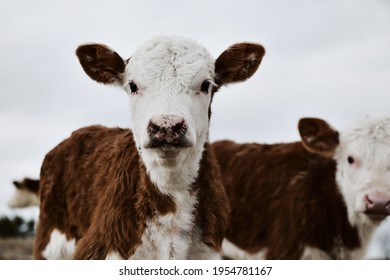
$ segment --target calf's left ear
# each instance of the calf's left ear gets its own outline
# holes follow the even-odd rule
[[[238,43],[233,45],[226,50],[216,59],[215,66],[216,82],[218,86],[227,85],[225,84],[240,82],[244,81],[251,77],[257,70],[260,64],[265,53],[265,49],[261,45],[257,44],[249,43]]]
[[[315,153],[321,155],[325,157],[332,157],[336,149],[339,144],[339,133],[331,127],[328,123],[321,119],[315,118],[303,118],[299,120],[298,127],[299,131],[302,141],[303,146],[310,152]]]

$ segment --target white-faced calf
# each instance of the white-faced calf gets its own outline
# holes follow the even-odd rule
[[[239,144],[229,141],[220,141],[212,144],[221,168],[222,177],[231,205],[231,221],[223,247],[224,254],[232,258],[301,259],[362,259],[374,229],[390,214],[390,118],[371,118],[359,123],[354,127],[340,135],[323,120],[306,118],[299,121],[300,142],[276,144]]]
[[[39,204],[39,199],[37,195],[39,190],[39,180],[32,179],[28,178],[24,178],[23,180],[19,181],[14,181],[13,183],[16,189],[14,194],[8,203],[8,206],[12,208],[19,208],[33,206],[38,206]]]
[[[42,165],[40,181],[40,213],[35,244],[35,258],[57,259],[62,258],[89,259],[193,259],[218,258],[220,248],[228,223],[228,202],[223,188],[217,163],[208,143],[208,135],[213,95],[223,85],[246,80],[256,72],[264,54],[264,48],[257,44],[243,43],[233,45],[214,60],[205,48],[193,41],[178,37],[158,37],[147,42],[137,49],[130,59],[124,60],[116,52],[104,45],[90,44],[80,46],[76,53],[84,70],[93,80],[106,84],[114,84],[123,87],[130,97],[133,130],[92,126],[78,130],[47,154]]]

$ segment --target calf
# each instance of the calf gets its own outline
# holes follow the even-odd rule
[[[68,258],[83,259],[199,259],[218,258],[221,244],[228,224],[229,207],[220,176],[220,172],[208,140],[209,125],[211,112],[210,106],[215,92],[223,85],[246,80],[257,70],[265,51],[260,45],[248,43],[235,44],[222,53],[215,61],[199,43],[179,37],[157,37],[145,43],[127,60],[122,59],[117,53],[104,45],[90,44],[80,46],[76,53],[85,72],[95,81],[106,84],[114,84],[123,87],[130,97],[133,130],[95,126],[79,129],[47,154],[42,165],[40,179],[40,213],[34,252],[35,258],[58,259]]]
[[[15,185],[16,190],[13,196],[8,203],[8,206],[12,208],[20,208],[32,206],[38,206],[39,204],[38,192],[39,190],[39,180],[32,179],[28,178],[24,178],[23,180],[19,181],[13,181],[14,187]]]
[[[300,142],[268,145],[264,144],[239,144],[229,141],[219,141],[212,144],[219,163],[225,188],[231,204],[231,221],[223,247],[224,253],[232,258],[299,259],[357,259],[362,258],[373,231],[390,212],[390,118],[371,118],[340,135],[323,120],[306,118],[299,121]]]

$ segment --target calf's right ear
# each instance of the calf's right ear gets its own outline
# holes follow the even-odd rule
[[[339,144],[339,133],[331,127],[328,123],[321,119],[315,118],[303,118],[299,120],[298,127],[302,142],[303,145],[309,152],[318,154],[325,157],[332,157],[336,149]]]
[[[101,44],[87,44],[77,47],[76,54],[82,67],[88,76],[92,79],[98,82],[106,84],[121,83],[125,69],[126,64],[124,60],[113,50],[106,46]]]

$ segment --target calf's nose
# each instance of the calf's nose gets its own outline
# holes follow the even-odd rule
[[[369,215],[371,218],[378,219],[384,219],[385,217],[390,215],[390,194],[388,194],[380,192],[374,192],[367,194],[364,198],[364,200],[366,208],[365,213]]]
[[[157,146],[168,145],[179,146],[185,142],[184,136],[187,131],[187,125],[183,117],[172,115],[159,115],[161,116],[156,116],[150,119],[147,129],[148,134],[152,141],[152,146],[159,147]]]

